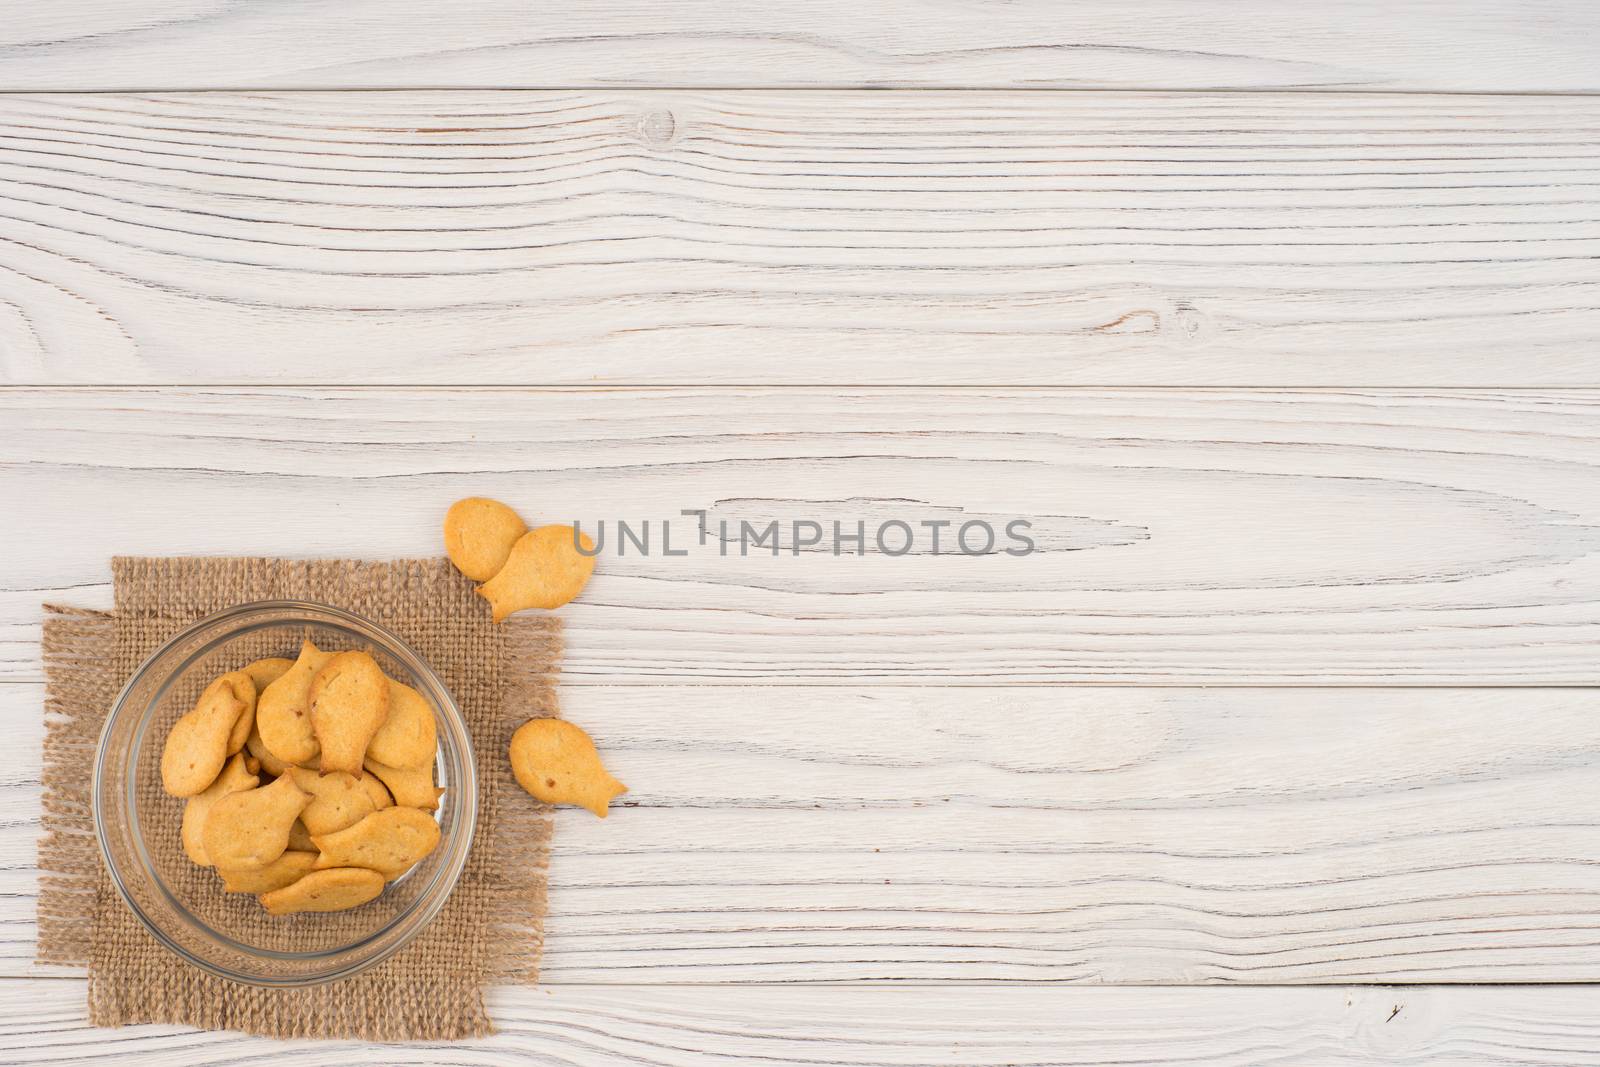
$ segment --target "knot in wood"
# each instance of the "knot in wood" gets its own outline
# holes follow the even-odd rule
[[[671,110],[659,109],[642,114],[636,124],[636,132],[641,141],[652,147],[664,147],[672,143],[676,135],[676,122]]]

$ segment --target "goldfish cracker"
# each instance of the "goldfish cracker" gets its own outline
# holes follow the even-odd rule
[[[284,775],[267,786],[228,794],[215,803],[205,821],[203,831],[203,847],[211,862],[219,868],[236,869],[253,869],[267,866],[286,850],[291,826],[313,798],[298,787],[292,775]]]
[[[276,680],[291,667],[293,661],[279,657],[255,660],[236,672],[248,676],[253,685],[254,694],[248,701],[248,708],[240,717],[230,738],[230,753],[238,751],[246,745],[249,737],[255,733],[255,714],[259,696],[271,682]]]
[[[324,912],[345,910],[373,900],[383,891],[385,880],[381,874],[371,870],[356,868],[315,870],[289,885],[260,895],[258,899],[269,914],[279,916],[308,912]]]
[[[260,894],[270,892],[298,881],[313,870],[318,855],[316,851],[288,850],[267,866],[253,869],[219,869],[218,874],[222,879],[225,892]]]
[[[258,693],[263,691],[292,667],[295,661],[282,657],[270,657],[256,660],[241,668],[242,672],[250,676],[256,687]]]
[[[193,862],[202,866],[210,866],[210,860],[203,846],[203,829],[206,818],[217,801],[232,793],[255,788],[260,780],[248,765],[250,761],[242,754],[236,753],[229,760],[215,781],[206,790],[187,799],[181,825],[181,840],[186,853]]]
[[[343,772],[324,774],[296,766],[289,772],[302,790],[312,795],[313,799],[300,814],[299,819],[311,835],[333,832],[354,824],[376,809],[371,796],[358,778]]]
[[[161,763],[162,783],[167,792],[174,796],[189,797],[201,793],[215,781],[229,756],[228,747],[234,725],[246,706],[237,696],[231,676],[224,676],[213,681],[202,693],[195,706],[175,723],[165,741]]]
[[[495,575],[478,587],[477,592],[490,602],[495,622],[500,622],[514,612],[528,608],[554,609],[568,603],[579,594],[595,568],[595,557],[581,553],[574,543],[574,528],[563,525],[550,525],[531,530],[516,542],[504,566]],[[594,552],[593,541],[585,534],[581,534],[581,544],[586,552]]]
[[[416,769],[432,762],[437,754],[437,727],[432,707],[426,699],[412,687],[389,679],[388,717],[373,736],[366,749],[366,758],[394,767]]]
[[[434,785],[432,763],[420,769],[395,768],[369,759],[363,765],[388,788],[396,805],[431,811],[438,807],[438,799],[444,790]]]
[[[307,639],[302,645],[299,655],[291,667],[259,696],[256,712],[257,727],[265,747],[276,758],[286,763],[298,764],[318,756],[319,745],[313,730],[309,706],[310,689],[313,678],[336,654],[322,651]]]
[[[320,770],[325,774],[339,770],[355,777],[361,773],[364,754],[374,735],[387,719],[390,699],[390,682],[369,653],[349,650],[333,656],[313,678],[309,691],[309,705],[312,728],[320,748]]]
[[[626,787],[607,772],[591,739],[582,729],[567,721],[553,718],[539,718],[528,721],[516,731],[510,743],[509,754],[514,775],[525,790],[542,802],[554,804],[570,803],[586,807],[602,819],[608,815],[610,800],[627,791]]]
[[[449,559],[466,578],[480,582],[491,578],[502,568],[515,543],[529,529],[522,519],[507,505],[488,498],[474,497],[457,501],[447,512],[444,522],[444,544]]]
[[[243,706],[235,721],[229,737],[227,751],[230,756],[242,750],[253,727],[258,691],[252,678],[243,670],[227,673],[212,684],[222,683],[231,687],[235,697]]]
[[[391,880],[408,870],[436,847],[441,837],[440,829],[434,818],[415,808],[396,806],[372,813],[354,825],[330,834],[314,835],[313,839],[321,853],[316,864],[317,868],[359,867],[377,871]]]

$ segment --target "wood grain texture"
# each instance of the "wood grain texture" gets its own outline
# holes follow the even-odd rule
[[[612,770],[631,787],[604,823],[577,809],[559,810],[542,981],[550,984],[898,980],[1118,983],[1536,982],[1600,980],[1600,779],[1593,767],[1600,731],[1592,691],[1535,690],[858,687],[569,687],[563,711],[593,734]],[[2,685],[0,715],[10,740],[0,753],[0,971],[32,972],[40,687]]]
[[[564,1064],[573,1067],[688,1067],[709,1062],[790,1063],[840,1067],[989,1067],[996,1064],[1102,1067],[1108,1062],[1193,1067],[1259,1067],[1264,1064],[1315,1064],[1319,1067],[1589,1065],[1600,1038],[1600,993],[1585,989],[1432,988],[1428,989],[1046,989],[1034,987],[913,987],[573,988],[496,990],[489,1003],[502,1032],[488,1039],[440,1047],[318,1042],[281,1042],[162,1026],[127,1027],[113,1034],[84,1025],[81,982],[36,979],[1,981],[0,1045],[11,1064],[102,1063],[194,1067],[204,1064],[270,1062],[277,1067],[424,1064],[495,1067],[516,1063]]]
[[[0,496],[11,508],[0,534],[7,579],[0,607],[3,677],[37,680],[40,602],[108,603],[108,557],[117,554],[266,554],[406,556],[440,551],[439,521],[450,501],[474,493],[502,497],[537,522],[652,521],[656,554],[607,554],[568,618],[567,684],[688,681],[1031,683],[1064,680],[1169,684],[1595,684],[1600,609],[1600,393],[1574,392],[1320,392],[1144,390],[811,390],[749,388],[629,390],[13,390],[0,394]],[[739,555],[738,524],[813,518],[832,523],[969,521],[978,516],[1001,530],[1013,516],[1033,522],[1034,554],[963,556],[922,537],[911,555],[833,556],[830,550]],[[704,509],[714,528],[705,546],[688,543],[696,522],[680,510]],[[660,554],[661,520],[676,520],[678,558]]]
[[[59,89],[533,87],[644,85],[868,87],[1406,89],[1489,92],[1593,91],[1600,87],[1592,46],[1600,18],[1584,0],[1456,0],[1450,4],[1340,0],[1311,4],[1209,0],[1156,0],[1132,7],[1109,0],[956,4],[934,0],[892,0],[866,5],[845,0],[802,0],[744,5],[682,0],[625,6],[597,0],[534,6],[512,0],[428,3],[423,0],[349,0],[335,5],[234,4],[219,0],[65,0],[50,5],[18,5],[0,26],[0,89]]]
[[[1600,98],[1276,94],[498,92],[0,96],[0,380],[13,383],[712,383],[1489,386],[1600,385]]]

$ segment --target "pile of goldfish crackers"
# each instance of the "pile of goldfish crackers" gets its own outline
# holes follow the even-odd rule
[[[228,892],[253,893],[270,915],[336,911],[363,905],[433,851],[441,837],[434,813],[443,791],[434,782],[438,730],[429,701],[412,688],[387,676],[367,651],[323,651],[307,640],[294,658],[262,658],[214,679],[168,733],[160,764],[164,789],[187,800],[180,835],[186,853],[197,865],[214,867]],[[445,519],[445,545],[451,560],[489,602],[496,622],[523,608],[554,609],[574,599],[593,572],[594,558],[578,551],[573,528],[553,525],[530,530],[509,506],[483,498],[470,498],[453,504]],[[602,817],[625,787],[605,771],[589,735],[564,719],[536,718],[516,730],[508,752],[517,781],[541,802],[580,804]]]

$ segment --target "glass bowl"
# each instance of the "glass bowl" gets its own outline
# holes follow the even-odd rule
[[[263,986],[305,986],[351,976],[382,961],[408,943],[438,914],[463,870],[473,837],[478,794],[470,732],[452,696],[428,664],[404,641],[388,629],[340,609],[310,602],[271,601],[239,605],[201,620],[162,646],[137,669],[113,704],[100,737],[93,779],[93,815],[98,842],[113,883],[140,922],[160,943],[190,963],[222,978]],[[438,724],[437,784],[446,788],[436,814],[443,836],[434,851],[370,902],[349,911],[270,917],[251,894],[225,893],[215,870],[195,865],[184,852],[179,835],[185,800],[168,795],[161,787],[160,758],[168,731],[213,678],[266,655],[294,658],[305,637],[324,650],[365,649],[391,677],[416,689],[432,705]]]

